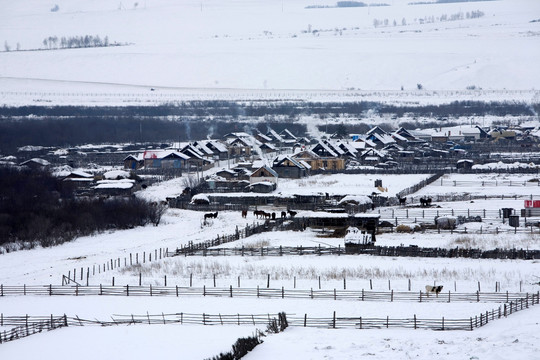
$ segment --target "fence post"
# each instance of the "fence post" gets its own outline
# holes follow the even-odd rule
[[[336,311],[334,311],[333,314],[333,329],[337,328],[336,327]]]
[[[307,312],[304,317],[304,327],[308,326],[307,325]]]

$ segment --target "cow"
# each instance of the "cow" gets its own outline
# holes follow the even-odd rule
[[[293,218],[297,213],[297,212],[290,210],[286,211],[288,212],[291,218]]]
[[[247,210],[242,210],[241,215],[242,213],[242,218],[246,218],[247,216]]]
[[[406,203],[406,199],[407,199],[406,197],[402,197],[399,195],[397,195],[397,196],[400,206],[404,206]]]
[[[208,219],[217,218],[218,214],[218,212],[214,212],[216,213],[206,213],[204,216],[204,220],[206,221]]]
[[[423,198],[420,198],[421,207],[430,207],[431,205],[432,200],[431,197],[426,198],[422,197]]]
[[[256,217],[257,218],[259,218],[259,216],[262,217],[264,217],[265,212],[261,210],[256,210],[255,209],[254,214]]]
[[[284,219],[286,218],[287,213],[285,211],[281,211],[281,218]]]
[[[429,296],[429,293],[435,293],[437,297],[438,295],[441,291],[442,291],[443,287],[442,285],[436,286],[426,285],[425,287],[427,296]]]
[[[272,220],[275,220],[276,218],[276,213],[274,212],[272,212],[271,215]]]

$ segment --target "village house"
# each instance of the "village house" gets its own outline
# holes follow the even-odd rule
[[[305,150],[297,153],[293,155],[294,159],[303,161],[311,167],[310,171],[325,170],[335,170],[337,171],[345,169],[345,165],[346,163],[345,158],[335,157],[328,157],[320,156],[312,151],[310,150]]]
[[[272,183],[277,185],[279,175],[271,168],[265,165],[256,170],[251,174],[249,180],[251,185],[252,184],[262,182],[267,182]]]
[[[247,156],[251,156],[252,152],[252,147],[249,140],[246,138],[241,138],[237,138],[227,139],[228,148],[230,157]]]
[[[19,164],[20,166],[24,166],[28,167],[32,169],[42,169],[47,168],[50,166],[50,162],[46,160],[39,158],[33,158],[28,160],[27,160]]]
[[[179,170],[188,168],[189,164],[190,157],[182,153],[172,150],[148,150],[143,153],[144,167],[147,168],[170,169],[177,169]]]
[[[129,155],[123,160],[125,169],[136,170],[140,169],[140,168],[144,167],[144,162],[143,153],[139,153],[141,154],[133,155]]]
[[[296,179],[308,176],[309,170],[311,167],[305,162],[294,158],[289,156],[278,156],[273,162],[272,169],[282,178],[294,178]]]

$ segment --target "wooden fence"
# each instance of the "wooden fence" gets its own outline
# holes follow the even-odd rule
[[[16,325],[16,328],[0,333],[0,343],[10,341],[46,330],[50,330],[65,326],[83,326],[90,325],[109,326],[113,325],[160,324],[237,325],[267,325],[276,319],[285,321],[289,326],[339,329],[340,328],[372,329],[396,328],[442,330],[472,330],[486,325],[491,321],[502,318],[526,309],[539,303],[538,294],[534,294],[531,298],[521,298],[505,303],[497,308],[466,319],[449,319],[444,317],[427,319],[419,318],[415,315],[411,318],[368,318],[360,316],[354,316],[341,317],[334,311],[332,317],[310,317],[307,313],[302,316],[291,316],[284,313],[276,314],[207,314],[177,313],[173,314],[113,315],[111,321],[88,320],[75,317],[59,316],[5,316],[0,313],[0,326]],[[31,328],[38,329],[33,333]]]
[[[224,287],[206,287],[154,286],[108,286],[104,285],[87,286],[23,285],[16,286],[0,285],[0,297],[6,296],[132,296],[201,297],[226,297],[279,298],[284,299],[288,298],[322,300],[382,301],[391,302],[428,302],[432,303],[467,302],[506,303],[520,299],[524,299],[528,302],[538,300],[539,293],[481,292],[463,293],[453,292],[441,293],[437,295],[432,293],[407,291],[387,291],[383,292],[367,290],[309,289],[293,289],[261,287],[252,288]]]
[[[66,316],[35,316],[29,317],[28,315],[22,316],[5,316],[0,313],[0,327],[9,326],[16,326],[8,330],[0,331],[0,344],[22,338],[45,331],[49,331],[63,327],[68,326],[68,320]]]
[[[527,181],[505,180],[455,180],[441,179],[439,184],[435,184],[442,186],[465,187],[479,187],[477,186],[486,187],[496,187],[500,186],[511,187],[532,187],[530,186],[539,187],[540,185],[540,181]]]
[[[276,256],[331,255],[354,255],[363,254],[379,256],[406,257],[431,257],[460,258],[489,259],[518,259],[527,260],[540,259],[540,250],[506,249],[483,250],[479,249],[455,248],[450,249],[442,248],[427,248],[415,246],[387,246],[359,245],[354,247],[320,247],[305,247],[301,246],[295,247],[271,247],[249,248],[244,247],[238,248],[213,248],[185,247],[177,250],[170,256]]]
[[[412,193],[414,193],[418,191],[424,187],[432,183],[437,180],[444,174],[443,172],[439,172],[439,173],[433,175],[424,180],[423,180],[416,184],[399,192],[397,195],[400,197],[404,197]]]

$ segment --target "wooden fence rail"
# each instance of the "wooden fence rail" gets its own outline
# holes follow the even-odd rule
[[[520,259],[527,260],[540,259],[540,250],[506,249],[483,250],[479,249],[457,248],[448,249],[444,248],[426,248],[414,246],[387,246],[360,245],[353,247],[305,247],[301,246],[295,247],[272,247],[250,248],[243,247],[239,248],[202,248],[195,246],[191,248],[187,247],[182,248],[169,255],[174,256],[286,256],[292,256],[315,255],[319,256],[328,255],[354,255],[363,254],[379,256],[406,257],[434,257],[457,258],[494,259]]]
[[[112,321],[89,320],[73,317],[62,316],[58,317],[51,316],[5,316],[0,313],[0,326],[6,326],[15,325],[16,327],[8,331],[0,332],[0,343],[14,340],[46,330],[50,330],[65,326],[78,326],[97,325],[102,326],[148,324],[187,324],[210,325],[267,325],[273,320],[285,319],[289,326],[325,328],[330,329],[344,328],[367,329],[402,328],[412,329],[449,330],[472,330],[486,325],[490,322],[529,308],[539,303],[538,293],[526,298],[519,298],[504,304],[495,309],[481,313],[467,319],[429,318],[425,319],[419,318],[415,315],[411,318],[369,318],[357,316],[338,317],[335,310],[332,317],[310,317],[307,313],[302,316],[279,314],[200,314],[186,313],[133,315],[112,315]]]
[[[63,327],[68,326],[68,321],[66,316],[33,316],[31,317],[27,315],[23,316],[5,316],[0,314],[0,327],[9,326],[16,326],[8,330],[0,331],[0,344],[22,338],[45,331],[49,331]]]
[[[523,298],[529,302],[538,300],[539,293],[481,292],[463,293],[451,292],[435,294],[423,292],[401,291],[387,291],[383,292],[367,290],[309,289],[264,288],[259,286],[255,288],[221,287],[212,287],[148,286],[107,286],[103,285],[95,286],[57,286],[53,285],[15,286],[0,285],[0,296],[115,296],[157,296],[184,297],[188,296],[237,297],[278,298],[297,298],[318,300],[323,299],[363,301],[410,302],[423,302],[438,303],[461,302],[471,303],[475,302],[494,303],[506,303]]]

